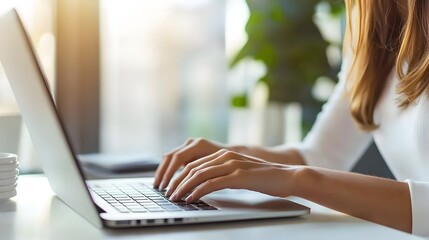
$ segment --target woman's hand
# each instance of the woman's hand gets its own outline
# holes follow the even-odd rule
[[[226,188],[235,189],[247,189],[275,196],[286,197],[293,194],[295,173],[304,167],[296,166],[290,166],[273,163],[257,158],[252,157],[222,149],[215,153],[192,162],[188,164],[177,178],[173,181],[169,190],[167,191],[166,196],[171,196],[170,200],[179,200],[188,193],[192,193],[185,200],[191,202],[198,200],[203,196],[209,193]]]
[[[171,152],[165,155],[155,174],[154,187],[162,189],[168,186],[173,176],[178,169],[196,160],[210,155],[222,149],[230,150],[247,155],[266,160],[267,162],[291,165],[306,165],[300,154],[296,150],[281,146],[274,148],[253,147],[245,146],[227,146],[200,138],[198,139],[189,139],[182,146]]]
[[[216,143],[203,139],[188,139],[183,145],[173,151],[169,153],[164,155],[163,160],[157,170],[155,176],[154,187],[157,188],[163,189],[168,186],[171,179],[175,173],[179,168],[184,166],[193,161],[212,154],[222,149],[226,149],[227,147],[220,144]]]

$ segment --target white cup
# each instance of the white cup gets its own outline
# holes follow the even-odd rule
[[[0,165],[16,165],[17,163],[17,155],[12,153],[0,153]]]
[[[4,199],[8,199],[12,197],[16,196],[17,192],[16,191],[17,181],[19,173],[19,168],[18,170],[19,164],[18,159],[16,154],[10,153],[0,153],[0,170],[1,168],[0,175],[0,200]]]

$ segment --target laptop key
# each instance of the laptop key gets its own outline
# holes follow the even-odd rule
[[[154,198],[161,197],[157,194],[144,194],[146,197],[150,198]]]
[[[106,192],[110,194],[122,194],[122,191],[121,191],[117,189],[105,189]]]
[[[155,204],[154,205],[150,204],[152,205],[146,204],[144,204],[143,207],[148,208],[162,208],[160,206]]]
[[[155,204],[153,205],[144,205],[142,206],[148,209],[154,209],[161,208],[161,207]]]
[[[156,203],[165,201],[165,199],[150,199],[151,202]]]
[[[158,195],[154,196],[156,197],[150,196],[148,196],[149,199],[154,200],[162,200],[166,199]]]
[[[182,209],[166,209],[167,212],[177,212],[184,211]]]
[[[137,213],[144,213],[148,211],[144,209],[140,209],[134,210],[133,208],[132,212]]]
[[[155,193],[156,191],[159,195],[164,196],[165,196],[166,190],[159,191],[155,190]]]
[[[161,208],[159,209],[148,209],[149,212],[165,212],[165,210]]]
[[[129,198],[127,195],[123,194],[111,194],[112,197],[117,198]]]
[[[214,207],[209,205],[208,204],[201,201],[200,203],[194,203],[191,205],[201,210],[216,210],[218,209]]]
[[[142,212],[142,211],[146,212],[146,209],[140,206],[138,207],[129,207],[127,208],[133,212],[139,211]]]
[[[135,200],[148,200],[148,198],[143,196],[133,196],[131,197]]]
[[[118,199],[125,200],[132,199],[130,197],[126,196],[113,196],[114,198],[120,200]]]
[[[123,205],[129,208],[132,207],[140,207],[142,206],[136,203],[131,203],[129,204],[125,204]]]
[[[218,209],[212,206],[203,206],[201,207],[197,207],[201,210],[218,210]]]
[[[131,212],[127,209],[116,209],[121,213],[128,213]]]
[[[184,202],[175,202],[173,203],[180,207],[183,206],[187,206],[191,204]]]
[[[129,197],[134,198],[143,198],[146,197],[142,194],[128,194]]]
[[[199,209],[194,207],[190,205],[182,205],[178,207],[180,207],[180,208],[186,211],[192,211],[199,210]]]
[[[205,207],[210,206],[208,204],[204,203],[195,203],[197,204],[193,203],[191,205],[199,208],[200,207]]]
[[[168,211],[181,211],[181,208],[174,206],[162,206],[162,208]]]

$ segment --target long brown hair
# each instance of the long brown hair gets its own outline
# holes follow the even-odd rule
[[[352,66],[349,72],[351,104],[350,106],[352,115],[361,128],[368,131],[378,128],[373,118],[374,110],[378,100],[384,88],[388,76],[396,64],[396,71],[399,78],[399,84],[396,90],[400,97],[396,100],[399,107],[406,108],[415,103],[424,92],[428,93],[429,76],[429,0],[346,0],[348,16],[347,20],[346,43],[350,42],[355,55]],[[405,73],[402,67],[405,62],[409,66]],[[406,10],[405,15],[401,10],[401,8]]]

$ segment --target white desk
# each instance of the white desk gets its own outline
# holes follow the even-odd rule
[[[227,223],[205,224],[198,225],[117,230],[98,229],[90,224],[73,211],[54,195],[45,177],[41,175],[20,176],[17,196],[11,200],[0,203],[0,239],[4,240],[13,239],[58,239],[65,240],[69,239],[78,240],[89,239],[93,240],[102,239],[164,239],[185,240],[200,239],[209,240],[244,239],[248,240],[255,239],[382,239],[420,239],[420,238],[333,211],[305,201],[301,202],[312,208],[312,213],[304,217],[291,219],[263,220]]]

